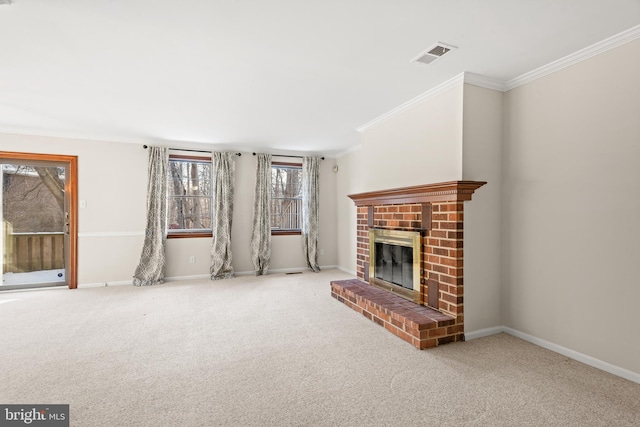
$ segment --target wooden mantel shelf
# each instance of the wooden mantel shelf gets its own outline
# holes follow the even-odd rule
[[[391,204],[420,203],[424,203],[444,201],[464,201],[471,200],[471,197],[475,190],[487,183],[480,181],[451,181],[439,183],[414,186],[362,193],[347,196],[352,199],[356,206],[365,206]]]

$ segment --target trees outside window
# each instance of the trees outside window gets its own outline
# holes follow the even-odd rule
[[[13,232],[27,233],[32,232],[62,232],[64,225],[64,211],[65,169],[61,167],[32,166],[11,164],[3,164],[3,180],[2,191],[3,219],[11,224]]]
[[[210,158],[187,156],[170,155],[167,191],[168,195],[168,211],[167,232],[169,237],[212,237],[212,164]]]

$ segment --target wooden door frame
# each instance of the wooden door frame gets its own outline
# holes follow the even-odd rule
[[[28,161],[36,161],[66,163],[69,172],[69,176],[65,176],[65,192],[69,202],[69,246],[68,250],[69,258],[69,271],[66,271],[69,289],[76,289],[78,284],[77,277],[78,249],[77,251],[78,229],[78,160],[77,156],[66,155],[10,152],[0,151],[0,159]]]

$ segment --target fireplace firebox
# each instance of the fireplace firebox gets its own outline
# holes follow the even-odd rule
[[[369,229],[370,262],[369,281],[373,285],[393,293],[399,296],[419,304],[423,301],[421,290],[421,232],[383,229]]]

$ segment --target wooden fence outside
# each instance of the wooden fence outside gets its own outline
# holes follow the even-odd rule
[[[300,214],[302,210],[302,200],[298,199],[275,199],[271,207],[271,222],[272,229],[280,229],[282,230],[301,229]]]
[[[60,269],[64,269],[64,232],[18,233],[13,233],[10,225],[5,222],[3,227],[4,253],[4,272],[14,272],[12,273]]]

